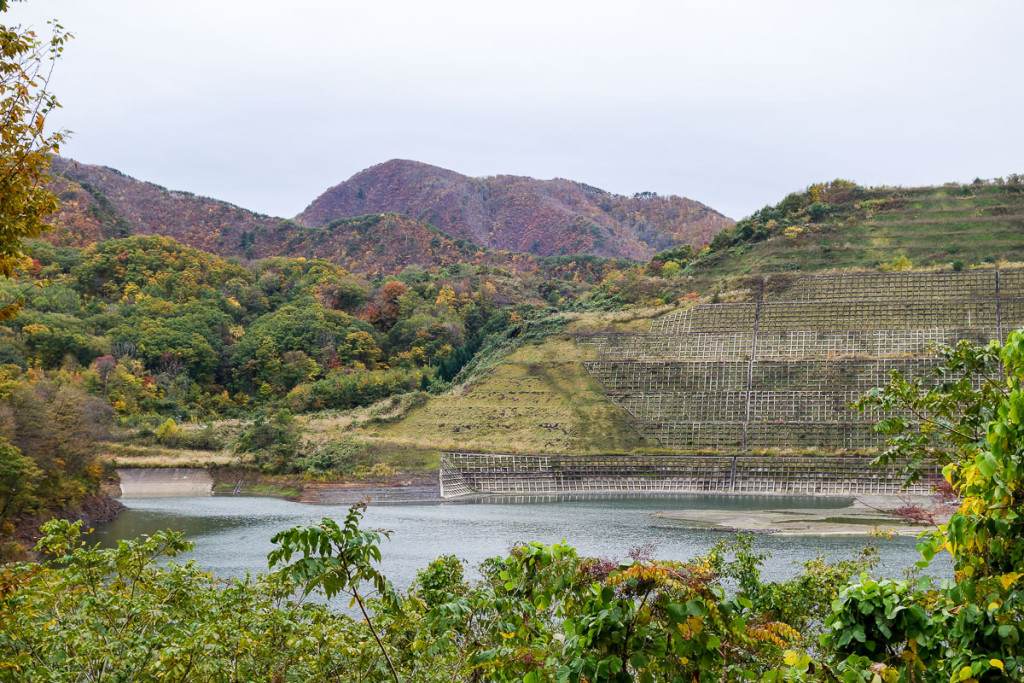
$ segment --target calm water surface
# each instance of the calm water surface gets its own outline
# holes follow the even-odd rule
[[[473,567],[487,557],[503,554],[517,541],[557,542],[565,539],[583,555],[625,558],[631,548],[651,541],[655,546],[655,558],[686,560],[701,554],[728,533],[686,527],[650,516],[654,511],[688,509],[760,509],[834,507],[837,499],[692,496],[515,502],[499,498],[500,502],[381,505],[370,505],[364,516],[364,526],[393,530],[391,540],[382,542],[383,571],[399,589],[409,587],[419,569],[441,554],[453,553]],[[271,498],[245,497],[123,498],[128,510],[112,523],[97,529],[95,539],[106,544],[167,528],[183,532],[196,546],[188,557],[220,577],[232,577],[267,571],[266,555],[272,548],[269,538],[280,529],[319,521],[324,515],[341,520],[347,512],[347,506],[308,505]],[[758,535],[754,547],[772,553],[763,570],[764,579],[779,580],[797,573],[800,563],[823,553],[836,560],[851,556],[869,541],[863,537],[793,537]],[[876,573],[898,577],[919,558],[913,538],[871,539],[881,550],[884,563]],[[935,566],[930,573],[948,576],[948,567]]]

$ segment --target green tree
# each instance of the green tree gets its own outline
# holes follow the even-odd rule
[[[152,372],[159,371],[172,357],[183,364],[193,378],[202,381],[212,381],[219,367],[224,346],[223,331],[229,328],[231,319],[216,303],[205,299],[178,304],[155,298],[146,298],[131,306],[121,318],[122,322],[110,331],[111,336],[119,342],[133,344],[138,356]]]
[[[240,385],[249,386],[258,382],[267,382],[280,389],[287,389],[280,377],[281,367],[287,352],[300,351],[310,358],[327,360],[350,334],[362,331],[372,338],[369,325],[342,312],[329,309],[306,299],[295,304],[288,304],[257,319],[247,330],[235,348],[232,362],[237,370],[236,380]]]
[[[68,385],[60,385],[48,379],[17,383],[2,406],[7,417],[0,426],[0,435],[34,462],[41,472],[35,484],[39,497],[54,509],[79,502],[85,495],[96,492],[103,469],[97,458],[99,440],[109,437],[106,427],[109,422],[110,408],[103,400],[85,395],[81,389]]]
[[[895,371],[888,385],[869,391],[852,405],[861,413],[888,415],[875,429],[887,437],[887,447],[878,460],[879,465],[901,464],[909,481],[918,480],[922,464],[933,461],[943,465],[958,461],[964,452],[984,442],[988,423],[996,417],[998,408],[1008,391],[1006,382],[1000,375],[1000,348],[998,344],[980,347],[968,341],[963,341],[954,347],[940,345],[934,349],[938,359],[936,367],[925,377],[906,377]]]
[[[235,448],[239,453],[252,453],[255,461],[264,470],[272,472],[281,472],[297,457],[302,431],[289,410],[281,409],[268,420],[261,414],[249,427],[244,430],[236,441]]]
[[[34,497],[35,483],[42,473],[29,458],[23,455],[20,450],[5,441],[0,441],[0,537],[5,533],[4,526],[8,519],[18,514],[24,507],[39,501]]]

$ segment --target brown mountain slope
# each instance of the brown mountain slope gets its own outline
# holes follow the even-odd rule
[[[612,259],[546,259],[530,254],[504,252],[484,248],[460,238],[452,238],[431,225],[397,214],[372,214],[352,218],[340,219],[325,227],[308,227],[287,221],[279,227],[258,230],[252,234],[250,256],[261,258],[281,254],[296,257],[325,258],[352,272],[373,276],[394,274],[409,266],[417,266],[427,269],[462,263],[493,266],[521,274],[539,274],[571,278],[575,273],[587,281],[598,280],[609,271],[626,263]]]
[[[549,255],[588,253],[637,259],[649,259],[655,252],[686,242],[697,246],[708,242],[716,232],[733,225],[733,221],[701,203],[677,196],[661,197],[645,192],[633,197],[617,195],[577,182],[561,179],[543,181],[517,176],[473,178],[415,161],[392,160],[365,170],[322,194],[295,220],[308,226],[322,226],[340,218],[377,213],[401,213],[417,220],[429,222],[451,236],[463,238],[494,249]]]
[[[48,219],[53,228],[43,238],[58,245],[84,246],[98,241],[135,234],[157,234],[171,237],[187,245],[220,255],[256,259],[274,256],[313,257],[327,258],[353,272],[374,276],[393,274],[412,264],[427,269],[461,263],[484,264],[508,269],[519,274],[534,273],[572,278],[575,274],[589,281],[622,264],[611,260],[581,258],[544,260],[530,254],[494,251],[446,234],[431,225],[395,214],[375,214],[337,220],[326,226],[307,227],[288,220],[260,215],[221,201],[168,190],[157,185],[135,180],[113,169],[54,158],[51,188],[61,200],[61,210]]]
[[[188,245],[225,256],[244,255],[243,235],[258,230],[264,231],[278,227],[283,223],[282,219],[257,214],[225,202],[188,193],[171,191],[158,185],[136,180],[113,169],[54,157],[51,174],[54,178],[51,188],[61,201],[61,210],[48,220],[54,227],[46,239],[63,244],[79,246],[105,239],[133,234],[157,234],[169,236]]]

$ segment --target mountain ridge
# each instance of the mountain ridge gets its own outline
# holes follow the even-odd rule
[[[48,220],[53,225],[47,239],[56,244],[83,246],[98,241],[135,234],[171,236],[182,243],[224,256],[255,258],[280,255],[324,257],[366,274],[389,275],[407,265],[443,267],[459,259],[532,268],[531,256],[561,255],[645,259],[654,251],[650,243],[676,245],[671,229],[692,207],[681,198],[658,198],[649,192],[630,199],[570,180],[539,181],[512,175],[477,180],[420,162],[396,161],[376,165],[374,198],[359,214],[328,217],[328,211],[315,212],[311,209],[338,188],[349,187],[357,199],[367,176],[358,174],[318,197],[296,220],[268,216],[216,199],[173,190],[134,178],[112,168],[53,157],[51,189],[61,200],[61,209]],[[463,224],[442,221],[440,214],[419,208],[425,193],[463,199],[468,186],[482,198],[468,210]],[[615,211],[629,215],[626,229],[606,216],[600,226],[586,217],[602,211],[578,199],[581,192],[603,200]],[[705,232],[722,221],[733,222],[701,204],[693,209],[697,216],[712,216],[711,223],[702,224]],[[383,227],[385,239],[370,244],[365,229],[369,223]],[[521,229],[506,240],[498,223],[513,221]],[[495,216],[487,231],[480,232],[480,215]],[[537,243],[540,248],[521,248],[526,238]],[[567,218],[574,205],[585,211]],[[609,248],[594,249],[594,242],[603,243]],[[383,244],[402,252],[379,248]],[[489,200],[493,192],[502,199]]]
[[[51,190],[61,199],[61,209],[49,219],[52,229],[42,237],[55,245],[83,247],[97,242],[134,235],[161,235],[212,254],[248,260],[284,256],[328,259],[352,272],[375,277],[395,275],[406,267],[441,268],[460,263],[494,266],[518,273],[587,272],[591,278],[607,269],[626,265],[625,261],[580,255],[572,263],[550,262],[536,255],[487,249],[467,240],[449,235],[429,224],[390,212],[338,219],[325,226],[309,227],[287,219],[262,215],[223,201],[170,190],[155,184],[137,180],[115,169],[54,158]]]
[[[337,219],[375,213],[400,213],[432,224],[453,237],[460,237],[494,249],[549,255],[591,253],[596,255],[646,260],[659,251],[684,243],[704,245],[721,229],[731,227],[735,222],[704,204],[679,196],[662,197],[650,192],[640,192],[632,197],[611,193],[585,183],[561,178],[539,180],[525,176],[501,175],[476,178],[413,160],[393,159],[363,170],[319,195],[295,220],[305,225],[320,226]]]

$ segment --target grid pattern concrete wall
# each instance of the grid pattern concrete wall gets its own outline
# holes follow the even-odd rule
[[[603,360],[700,360],[704,361],[821,358],[893,358],[927,355],[929,347],[936,344],[953,344],[965,338],[983,344],[998,337],[999,329],[948,327],[944,328],[829,331],[820,330],[762,331],[756,335],[752,332],[617,334],[586,335],[577,338],[578,343],[596,349]],[[1024,323],[1010,323],[1005,330],[1015,329]]]
[[[476,493],[511,494],[642,492],[661,493],[791,494],[836,495],[915,493],[930,493],[931,480],[940,476],[936,467],[908,489],[902,489],[897,467],[875,468],[870,465],[871,458],[811,456],[762,458],[758,456],[709,454],[646,456],[551,456],[456,453],[441,454],[441,497],[450,498]]]
[[[768,360],[752,364],[745,361],[649,361],[617,360],[589,361],[584,364],[589,373],[601,382],[610,395],[658,391],[669,392],[722,391],[767,390],[791,390],[795,388],[822,391],[841,385],[849,391],[862,392],[885,383],[893,370],[907,376],[926,377],[935,364],[932,358],[859,359],[855,358],[798,359]]]
[[[857,301],[880,299],[974,299],[994,297],[999,292],[1020,295],[1024,294],[1024,270],[987,270],[836,274],[795,278],[791,285],[782,290],[766,292],[765,300],[779,299],[789,301],[808,300],[815,301],[824,299]]]
[[[754,303],[702,304],[655,320],[648,334],[588,336],[578,340],[596,349],[601,359],[584,364],[590,374],[602,383],[609,398],[630,413],[639,432],[668,448],[681,450],[836,449],[872,449],[882,440],[871,428],[884,414],[859,415],[847,405],[868,389],[887,383],[890,372],[926,378],[935,361],[930,346],[970,340],[983,345],[1024,324],[1024,269],[994,269],[955,272],[875,273],[793,277],[783,286],[763,284]]]
[[[997,330],[999,323],[1001,302],[994,297],[990,299],[964,300],[920,300],[898,299],[854,301],[814,301],[705,304],[661,317],[652,323],[651,332],[657,334],[688,334],[702,332],[742,332],[753,329],[756,320],[758,331],[823,331],[906,330],[964,327],[970,329]]]

